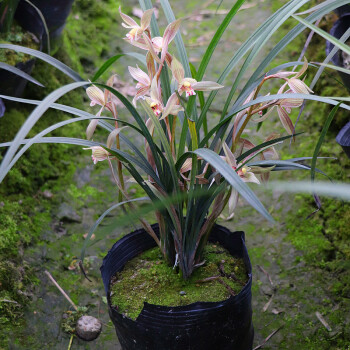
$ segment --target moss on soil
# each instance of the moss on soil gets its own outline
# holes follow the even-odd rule
[[[11,44],[23,46],[28,47],[32,49],[38,50],[40,47],[40,43],[36,37],[32,34],[28,32],[24,32],[19,25],[13,25],[11,29],[8,33],[0,33],[0,44]],[[32,56],[21,53],[17,53],[13,50],[1,49],[0,52],[0,61],[14,66],[15,65],[20,62],[25,62],[32,58],[30,57]]]
[[[112,305],[115,305],[119,311],[132,319],[136,319],[143,307],[144,302],[157,305],[170,306],[178,306],[187,305],[198,301],[209,302],[216,302],[224,300],[232,296],[227,287],[232,289],[234,294],[238,294],[242,288],[247,282],[248,278],[244,264],[242,259],[232,257],[224,248],[216,244],[208,244],[205,249],[204,254],[205,265],[195,270],[188,280],[184,280],[181,275],[168,265],[162,257],[158,248],[150,249],[127,263],[122,272],[116,274],[111,289],[111,299]],[[222,284],[216,279],[204,282],[204,280],[216,276],[227,285]],[[228,277],[232,272],[237,280]],[[225,276],[219,271],[224,271]],[[181,296],[180,292],[186,292]]]

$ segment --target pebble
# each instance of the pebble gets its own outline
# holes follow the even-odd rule
[[[76,328],[76,332],[77,334],[82,340],[91,341],[97,338],[100,334],[102,329],[102,325],[100,321],[94,317],[85,315],[81,317],[80,317],[77,323]]]
[[[186,292],[185,291],[181,291],[178,293],[182,296],[186,295]]]

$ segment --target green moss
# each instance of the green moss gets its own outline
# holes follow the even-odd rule
[[[208,244],[205,249],[204,254],[205,265],[195,270],[188,280],[184,280],[179,273],[167,264],[162,257],[158,248],[154,248],[147,251],[127,263],[123,271],[119,273],[115,276],[115,283],[111,288],[112,305],[116,305],[119,311],[132,319],[136,319],[143,307],[144,302],[158,305],[171,306],[187,305],[198,301],[215,302],[227,299],[231,295],[227,288],[228,285],[237,295],[248,280],[244,264],[242,259],[234,258],[224,249],[220,246],[212,244]],[[206,281],[203,280],[213,277],[219,277],[226,285],[221,284],[217,279]],[[226,276],[221,276],[220,265],[222,266]],[[237,280],[226,277],[233,273]],[[181,291],[186,292],[185,296],[180,294]]]
[[[14,25],[8,33],[4,33],[0,34],[0,43],[12,44],[17,45],[23,46],[38,50],[40,45],[38,40],[31,34],[22,30],[20,26]],[[14,66],[15,65],[20,62],[25,62],[32,58],[30,57],[32,56],[21,53],[17,53],[12,50],[7,50],[0,49],[0,61]]]

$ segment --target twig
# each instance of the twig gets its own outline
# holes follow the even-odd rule
[[[220,278],[216,279],[218,280],[218,282],[222,284],[229,292],[232,296],[235,296],[236,295],[232,288],[227,284]]]
[[[315,311],[315,314],[318,319],[329,332],[332,330],[328,323],[326,321],[321,314],[317,311],[316,313]]]
[[[56,287],[57,287],[62,294],[73,307],[77,312],[78,310],[78,308],[70,298],[65,292],[58,284],[52,276],[46,269],[45,272],[45,273]]]
[[[213,277],[209,277],[201,280],[197,280],[196,283],[203,283],[210,282],[216,280],[217,280],[221,277],[219,276],[211,276]]]
[[[72,333],[68,347],[68,349],[66,350],[70,350],[72,345],[74,335]]]
[[[269,300],[265,305],[262,310],[264,312],[266,312],[272,301],[274,296],[274,295],[273,293]]]
[[[262,266],[258,265],[256,266],[267,276],[269,281],[272,286],[274,286],[274,285],[271,278],[269,274]]]
[[[267,342],[268,341],[281,329],[284,327],[282,326],[280,327],[274,331],[266,338],[264,340],[262,343],[253,349],[254,350],[262,349],[263,347]]]
[[[19,305],[21,305],[17,302],[12,300],[4,299],[0,299],[0,302],[4,302],[11,303]]]

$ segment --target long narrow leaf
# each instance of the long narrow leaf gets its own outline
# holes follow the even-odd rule
[[[42,87],[44,87],[44,85],[43,85],[35,79],[28,74],[13,66],[3,62],[0,62],[0,69],[3,69],[22,77],[23,78],[33,83]]]
[[[40,51],[16,45],[8,44],[0,44],[0,49],[8,49],[13,50],[17,52],[21,52],[38,58],[48,63],[61,71],[71,78],[76,81],[84,81],[84,79],[76,72],[58,60],[52,57],[51,56]]]
[[[270,214],[267,211],[251,189],[243,182],[239,176],[226,162],[221,159],[219,155],[212,151],[211,150],[202,148],[194,151],[197,155],[201,157],[214,167],[226,180],[232,187],[236,189],[247,202],[267,219],[272,222],[274,221]]]
[[[45,112],[49,109],[51,104],[53,103],[62,96],[71,91],[79,87],[89,84],[89,82],[76,82],[64,86],[54,91],[45,98],[33,111],[22,126],[5,155],[0,166],[0,183],[7,173],[5,170],[8,166],[12,159],[15,153],[18,149],[21,143],[32,128]]]
[[[332,110],[328,116],[324,124],[319,138],[314,151],[311,164],[311,181],[314,181],[315,177],[316,161],[321,148],[322,144],[327,133],[329,127],[341,103],[338,103]]]
[[[81,261],[84,261],[86,250],[93,234],[99,225],[108,214],[115,209],[119,207],[132,202],[141,201],[146,201],[150,199],[147,197],[141,197],[139,198],[132,199],[125,201],[121,202],[113,205],[104,212],[96,221],[90,229],[85,239],[81,252]]]
[[[333,36],[316,26],[312,24],[300,17],[294,15],[293,17],[301,23],[305,25],[307,27],[311,29],[318,34],[336,46],[349,55],[350,55],[350,47],[344,43],[343,43]]]

